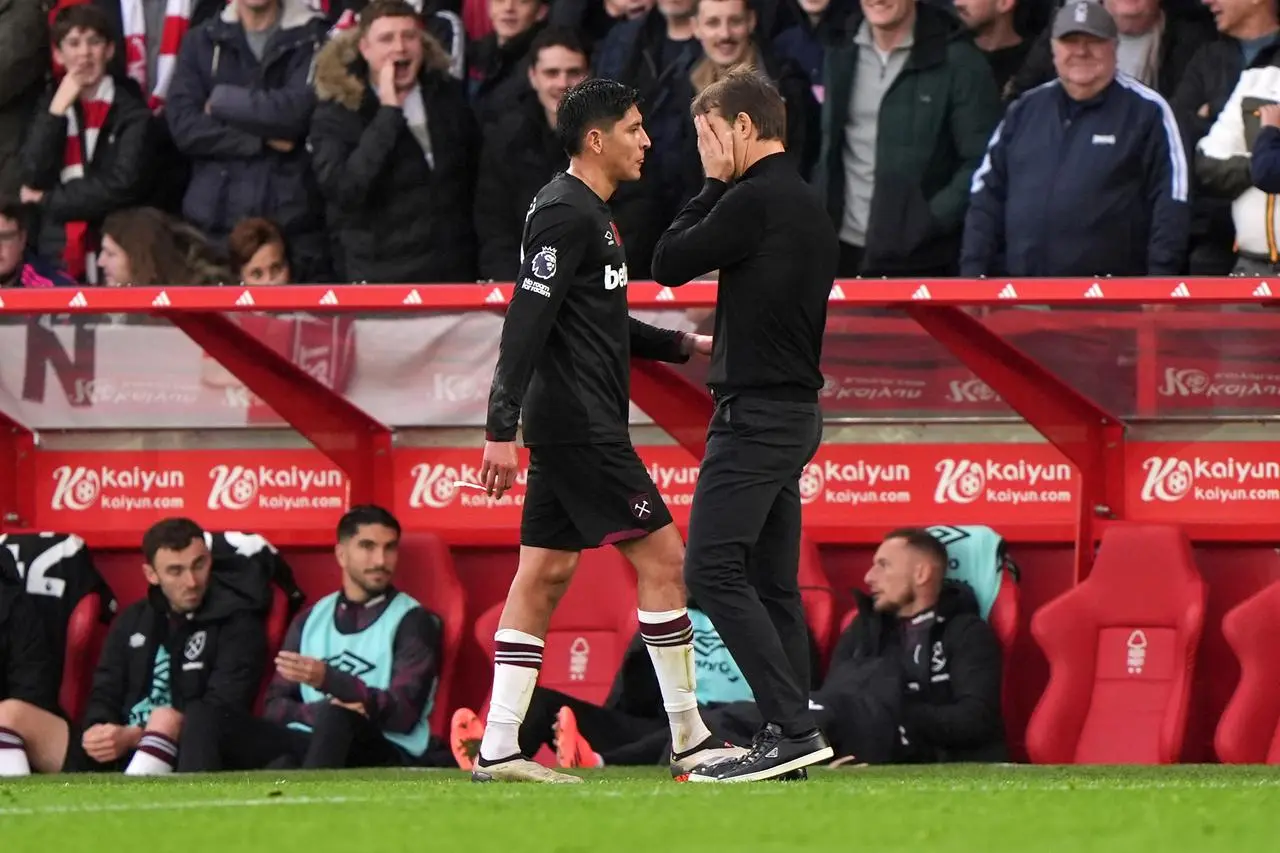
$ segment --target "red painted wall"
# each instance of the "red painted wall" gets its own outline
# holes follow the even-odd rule
[[[1280,578],[1280,555],[1274,547],[1202,545],[1196,549],[1197,563],[1210,588],[1204,633],[1198,658],[1194,697],[1183,761],[1213,762],[1213,731],[1239,677],[1237,664],[1221,633],[1222,618],[1231,607]],[[1069,588],[1072,574],[1072,550],[1066,544],[1015,544],[1011,552],[1022,573],[1020,593],[1020,626],[1009,679],[1014,719],[1006,720],[1011,748],[1016,759],[1026,760],[1022,742],[1026,724],[1047,679],[1047,664],[1030,634],[1030,621],[1036,609]],[[504,598],[516,564],[516,551],[506,548],[463,548],[454,550],[455,566],[468,595],[469,621]],[[860,586],[874,549],[869,546],[826,546],[821,549],[823,567],[836,593],[841,618],[853,603],[848,591]],[[469,624],[458,662],[458,679],[454,697],[456,704],[478,708],[487,696],[492,668],[476,644]],[[310,602],[337,586],[338,569],[328,548],[285,551]],[[138,552],[94,552],[98,566],[124,605],[140,597],[145,589]]]

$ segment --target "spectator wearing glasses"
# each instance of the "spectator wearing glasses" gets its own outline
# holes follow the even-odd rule
[[[17,198],[0,196],[0,288],[33,287],[47,287],[76,284],[73,280],[54,265],[28,249],[28,232],[25,222],[24,210]]]

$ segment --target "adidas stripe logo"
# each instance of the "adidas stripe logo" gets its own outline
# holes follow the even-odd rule
[[[912,299],[923,300],[928,300],[933,298],[927,286],[922,284],[912,295]]]
[[[1184,298],[1190,296],[1190,292],[1185,282],[1182,282],[1172,291],[1171,296],[1177,298]]]
[[[1101,298],[1105,296],[1098,282],[1094,282],[1084,294],[1084,298]]]
[[[320,305],[338,305],[338,298],[333,290],[328,290],[320,300]]]
[[[403,300],[403,304],[408,305],[423,305],[423,300],[417,289],[413,289]]]
[[[153,307],[171,307],[171,302],[165,291],[161,291],[161,293],[154,298],[152,302]]]
[[[998,298],[1005,299],[1015,299],[1019,297],[1012,283],[1008,283],[998,292]]]
[[[829,300],[842,300],[846,298],[843,290],[840,285],[836,284],[832,288],[829,296]]]
[[[505,299],[500,289],[496,287],[486,296],[485,301],[486,304],[496,304],[505,302]]]
[[[1258,297],[1269,297],[1273,295],[1272,291],[1267,282],[1263,280],[1253,292],[1253,296]]]
[[[235,304],[238,306],[251,306],[255,305],[255,302],[250,291],[246,289],[237,299]]]
[[[69,307],[76,308],[82,308],[87,307],[87,300],[83,293],[84,292],[77,292],[73,298],[69,301]]]
[[[668,287],[663,287],[656,296],[656,301],[673,301],[675,298],[672,290]]]

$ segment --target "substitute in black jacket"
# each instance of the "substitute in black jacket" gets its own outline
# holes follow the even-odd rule
[[[858,615],[838,640],[826,681],[811,699],[837,753],[865,763],[908,762],[1001,761],[1007,760],[1001,711],[1002,655],[994,630],[981,618],[974,592],[962,582],[944,580],[948,557],[944,546],[926,530],[906,528],[887,534],[865,579],[871,595],[856,593]]]
[[[183,217],[222,246],[238,222],[249,217],[268,217],[282,228],[295,282],[327,282],[330,275],[322,198],[312,175],[305,143],[315,102],[310,76],[328,28],[322,14],[301,0],[230,0],[219,17],[190,32],[184,40],[170,86],[165,114],[176,146],[191,163],[192,172],[183,203]]]
[[[341,280],[374,283],[421,282],[463,282],[475,280],[475,242],[471,210],[478,142],[461,83],[448,75],[449,57],[425,31],[414,8],[401,0],[377,0],[363,10],[358,27],[334,37],[319,54],[314,82],[319,102],[313,116],[309,142],[313,169],[328,206],[329,233],[336,238]]]
[[[1109,13],[1098,3],[1076,0],[1058,12],[1053,25],[1053,47],[1060,78],[1030,92],[1014,103],[992,137],[985,159],[974,175],[961,259],[961,276],[1156,276],[1181,274],[1185,263],[1189,231],[1189,166],[1172,108],[1159,93],[1116,71],[1116,26]]]
[[[211,574],[212,558],[202,529],[189,519],[171,518],[157,523],[143,536],[144,570],[150,585],[147,597],[126,608],[114,621],[95,672],[89,705],[80,726],[21,701],[0,704],[0,744],[6,744],[3,768],[10,776],[30,773],[123,771],[128,775],[154,775],[174,772],[184,709],[195,701],[241,709],[250,709],[261,684],[266,651],[262,598],[236,574]]]
[[[69,71],[36,112],[23,151],[21,201],[38,203],[40,212],[39,253],[48,258],[63,257],[69,273],[78,280],[97,283],[97,270],[92,258],[97,248],[97,230],[108,214],[141,202],[148,187],[148,165],[151,154],[151,114],[137,85],[131,79],[111,77],[107,69],[114,50],[110,20],[96,5],[79,5],[61,9],[52,25],[56,56]]]

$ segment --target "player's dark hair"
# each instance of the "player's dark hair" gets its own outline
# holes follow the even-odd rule
[[[749,67],[739,66],[729,71],[723,78],[704,89],[692,102],[691,112],[694,117],[714,111],[731,125],[739,114],[745,113],[756,128],[759,139],[786,142],[786,105],[777,89],[759,72]]]
[[[17,196],[7,195],[0,195],[0,218],[12,220],[24,231],[28,228],[27,216],[28,212]]]
[[[182,551],[198,539],[203,540],[205,531],[193,520],[183,517],[170,517],[162,520],[152,525],[142,536],[142,549],[146,563],[154,568],[156,555],[161,550]]]
[[[901,539],[910,547],[924,553],[932,564],[944,574],[948,566],[949,558],[945,547],[939,539],[930,533],[927,529],[915,527],[904,527],[892,531],[885,535],[884,540]]]
[[[603,78],[591,78],[583,81],[567,90],[562,97],[557,112],[557,134],[565,150],[571,157],[581,154],[586,134],[591,130],[610,131],[639,101],[639,94],[636,90],[616,81]]]
[[[393,514],[380,506],[368,504],[355,506],[345,513],[338,522],[336,534],[339,542],[344,542],[355,536],[361,527],[368,525],[378,525],[393,530],[398,539],[402,533],[400,524]]]
[[[586,46],[585,40],[576,28],[559,25],[551,25],[541,30],[532,42],[528,54],[529,63],[536,66],[540,57],[541,51],[550,48],[559,47],[581,55],[584,59],[589,61],[590,54]]]

